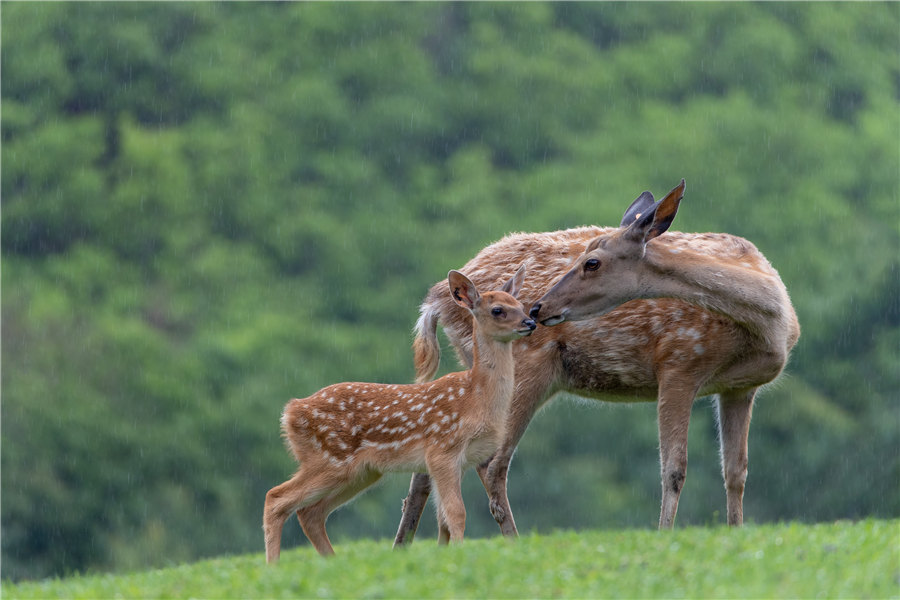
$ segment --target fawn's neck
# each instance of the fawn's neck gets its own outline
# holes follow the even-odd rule
[[[485,410],[491,414],[490,418],[492,422],[499,424],[505,419],[514,389],[514,363],[511,342],[501,342],[483,334],[473,318],[473,366],[470,372],[471,383]]]
[[[751,334],[763,338],[770,344],[791,346],[796,339],[795,331],[799,331],[786,289],[775,271],[761,256],[749,257],[747,261],[740,262],[685,250],[673,254],[665,246],[649,244],[646,250],[640,282],[644,298],[669,297],[685,300],[725,315],[746,328]]]

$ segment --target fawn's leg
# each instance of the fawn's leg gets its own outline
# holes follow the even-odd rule
[[[719,426],[722,469],[727,499],[727,523],[733,526],[741,526],[743,522],[743,513],[742,502],[748,467],[748,437],[753,403],[758,387],[748,390],[737,391],[720,394],[718,402]]]
[[[327,534],[325,527],[325,522],[331,511],[328,506],[328,498],[321,500],[301,509],[297,510],[297,516],[303,531],[306,536],[320,555],[324,556],[333,555],[334,551]]]
[[[267,563],[277,562],[280,555],[280,550],[282,531],[284,524],[291,512],[318,501],[332,489],[330,483],[322,472],[311,475],[316,470],[308,465],[303,465],[291,479],[269,490],[266,496],[263,519],[263,525],[266,549],[266,557]]]
[[[436,512],[438,528],[438,545],[444,545],[448,544],[451,538],[450,534],[450,530],[443,512],[443,507],[438,496],[436,499]]]
[[[412,543],[422,514],[431,490],[431,479],[427,473],[416,473],[412,475],[408,496],[403,500],[401,521],[394,542],[394,547],[400,546],[404,544]]]
[[[669,529],[673,526],[681,491],[686,477],[688,432],[691,409],[697,388],[692,382],[688,385],[681,385],[677,382],[659,378],[658,418],[662,495],[659,529]]]
[[[331,512],[351,499],[381,478],[381,473],[374,471],[367,471],[326,497],[313,504],[297,510],[298,519],[305,534],[319,553],[324,556],[333,555],[334,551],[326,532],[325,523]]]
[[[442,530],[441,537],[445,528],[450,541],[456,542],[462,541],[464,534],[466,513],[461,491],[461,469],[462,457],[455,455],[442,455],[426,459],[428,468],[433,480],[438,496],[438,512],[439,526]]]

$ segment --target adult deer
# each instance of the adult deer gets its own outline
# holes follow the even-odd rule
[[[482,462],[495,453],[503,436],[514,385],[512,341],[530,334],[537,327],[516,298],[524,276],[523,267],[499,290],[481,294],[468,278],[454,270],[447,275],[452,301],[470,315],[473,332],[473,366],[469,371],[450,374],[430,383],[403,385],[346,383],[329,386],[303,400],[294,399],[286,405],[282,418],[282,431],[300,467],[294,477],[267,492],[263,520],[267,562],[278,561],[283,526],[290,513],[296,511],[303,531],[320,554],[327,555],[334,552],[324,527],[329,513],[377,481],[387,471],[413,471],[426,468],[434,479],[440,497],[438,513],[441,542],[462,541],[465,525],[465,511],[460,488],[463,467]]]
[[[518,534],[505,490],[508,468],[514,449],[538,408],[559,391],[610,401],[632,402],[657,400],[662,492],[659,528],[672,528],[686,472],[688,424],[694,398],[717,393],[720,448],[729,525],[743,524],[742,500],[747,473],[747,440],[753,400],[759,387],[777,378],[799,336],[799,325],[785,289],[777,273],[751,242],[726,234],[666,233],[684,193],[684,181],[658,203],[646,191],[627,209],[619,228],[585,227],[550,233],[512,235],[484,249],[464,267],[476,283],[486,286],[505,277],[513,266],[527,259],[530,277],[521,294],[523,301],[537,300],[530,313],[552,327],[543,327],[516,348],[516,391],[503,442],[495,455],[477,468],[489,497],[491,511],[504,535]],[[439,320],[462,362],[471,362],[471,333],[461,315],[432,288],[423,303],[414,345],[418,381],[430,379],[437,370],[440,354],[434,331]],[[431,486],[426,474],[417,474],[413,477],[394,545],[411,542]]]

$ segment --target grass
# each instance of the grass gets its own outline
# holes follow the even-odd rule
[[[280,598],[284,597],[361,598],[494,598],[606,597],[613,598],[900,598],[900,520],[867,520],[813,525],[795,523],[745,527],[736,531],[725,527],[679,529],[662,533],[650,530],[559,532],[547,535],[529,534],[515,540],[496,538],[470,540],[461,545],[438,547],[430,540],[421,540],[407,550],[391,551],[389,540],[354,542],[336,545],[337,556],[323,560],[309,546],[285,551],[278,566],[266,567],[262,552],[137,573],[80,576],[46,581],[2,584],[2,598]]]

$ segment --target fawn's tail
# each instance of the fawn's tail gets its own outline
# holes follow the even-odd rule
[[[424,304],[421,309],[421,314],[414,328],[415,334],[413,345],[415,370],[416,370],[416,383],[421,383],[432,380],[439,367],[441,353],[440,346],[436,333],[439,315],[435,307],[429,304]]]

